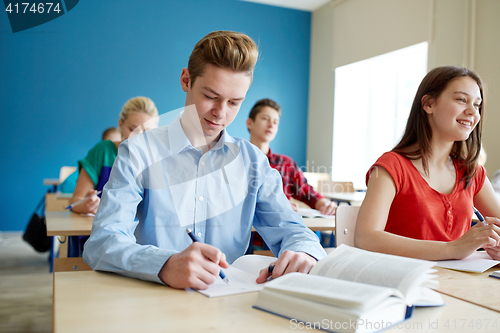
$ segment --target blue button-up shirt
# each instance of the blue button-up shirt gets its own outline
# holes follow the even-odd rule
[[[318,260],[326,255],[315,234],[306,227],[300,215],[293,211],[282,189],[282,181],[278,172],[270,167],[266,156],[256,147],[245,140],[231,137],[224,129],[217,144],[206,153],[192,146],[185,134],[180,123],[181,114],[170,125],[150,130],[126,140],[121,144],[108,181],[104,188],[101,202],[94,220],[91,235],[85,244],[83,258],[94,270],[111,271],[128,276],[162,283],[157,274],[170,256],[187,248],[192,242],[185,229],[190,228],[204,242],[219,248],[226,256],[229,263],[244,254],[249,244],[252,224],[276,256],[287,250],[306,252]]]

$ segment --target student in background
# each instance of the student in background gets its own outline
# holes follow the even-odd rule
[[[76,170],[63,181],[59,186],[60,192],[65,193],[73,193],[75,189],[79,174],[79,170]],[[121,142],[121,135],[120,128],[112,127],[105,130],[102,135],[102,140],[108,140],[114,142]]]
[[[101,191],[109,178],[110,171],[117,154],[117,149],[122,140],[128,139],[132,132],[136,134],[157,126],[158,116],[158,111],[153,101],[146,97],[134,97],[127,101],[123,107],[118,121],[121,135],[120,140],[114,142],[107,140],[102,141],[92,148],[84,159],[78,161],[80,171],[75,189],[71,198],[70,203],[80,200],[88,196],[92,196],[92,198],[79,205],[72,208],[73,211],[79,213],[90,213],[95,214],[100,201],[100,195],[94,195],[97,191]]]
[[[464,259],[482,246],[493,259],[500,260],[500,204],[486,175],[484,167],[478,165],[481,143],[482,118],[484,111],[483,84],[479,77],[468,69],[449,66],[434,69],[425,76],[417,91],[402,140],[392,151],[382,155],[367,173],[367,192],[358,215],[355,233],[355,243],[357,247],[378,252],[430,260]],[[474,205],[485,216],[486,224],[478,223],[471,228],[471,219]]]
[[[73,212],[88,214],[95,214],[99,205],[101,194],[97,195],[97,191],[101,191],[109,178],[110,172],[117,154],[117,149],[122,141],[145,130],[157,127],[158,117],[158,111],[153,101],[149,98],[140,96],[132,98],[126,102],[122,109],[118,123],[120,128],[121,140],[113,142],[108,140],[101,141],[90,150],[87,156],[83,159],[78,161],[79,167],[79,174],[70,204],[89,196],[92,198],[71,208]],[[83,246],[88,238],[87,236],[70,236],[68,239],[68,257],[80,257],[83,252]]]
[[[245,140],[231,137],[226,130],[236,116],[250,86],[258,53],[257,46],[251,38],[243,34],[229,31],[216,31],[207,35],[195,45],[188,62],[188,68],[183,68],[180,78],[181,87],[186,94],[185,108],[171,124],[132,138],[122,143],[94,221],[91,235],[86,243],[83,258],[95,270],[110,271],[133,277],[165,284],[175,288],[206,289],[218,279],[220,267],[227,268],[230,262],[243,255],[249,244],[251,230],[253,225],[269,244],[278,259],[272,274],[273,278],[291,272],[308,272],[317,261],[326,255],[315,234],[306,227],[301,219],[291,208],[283,192],[279,174],[269,167],[267,160],[256,147]],[[256,281],[262,283],[271,275],[266,266]],[[202,242],[193,243],[185,229],[190,228]]]
[[[268,158],[270,166],[281,174],[284,192],[288,199],[292,197],[302,202],[326,215],[334,215],[336,208],[336,204],[330,200],[324,197],[310,186],[304,176],[302,171],[290,157],[283,155],[273,153],[270,148],[270,144],[275,137],[278,131],[281,114],[281,107],[275,101],[266,98],[258,101],[251,110],[246,123],[250,134],[250,142],[257,146]],[[297,212],[297,206],[292,202],[293,209]]]
[[[121,142],[122,140],[122,136],[119,128],[115,127],[112,127],[105,130],[102,135],[102,140],[108,140],[114,142]]]

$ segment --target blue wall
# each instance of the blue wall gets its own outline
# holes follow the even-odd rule
[[[12,33],[6,12],[0,13],[0,101],[3,129],[0,133],[3,155],[0,172],[2,180],[0,231],[23,230],[37,203],[47,189],[42,183],[43,178],[57,178],[61,165],[75,165],[99,139],[104,128],[117,125],[118,115],[125,101],[134,96],[142,95],[150,97],[156,104],[161,114],[182,107],[186,98],[179,85],[180,74],[195,43],[212,30],[232,30],[246,33],[258,43],[261,53],[254,75],[254,80],[239,114],[229,129],[230,134],[237,137],[249,138],[245,123],[250,109],[257,100],[264,97],[273,98],[282,105],[283,111],[279,134],[271,146],[274,151],[289,155],[300,165],[305,165],[309,68],[310,30],[311,14],[307,12],[232,0],[82,0],[71,11],[52,21],[25,31]]]

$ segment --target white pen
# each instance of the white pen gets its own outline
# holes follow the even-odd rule
[[[97,191],[96,193],[86,197],[72,204],[65,208],[68,209],[72,209],[73,207],[78,205],[86,201],[91,198],[93,197],[91,196],[97,195],[101,193],[101,191]]]

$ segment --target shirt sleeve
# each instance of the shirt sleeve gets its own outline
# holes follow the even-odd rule
[[[115,163],[112,169],[109,181],[105,186],[99,207],[94,220],[90,237],[85,244],[83,256],[84,261],[95,270],[109,271],[132,277],[155,282],[162,283],[157,275],[170,256],[178,252],[173,250],[161,249],[155,246],[137,244],[134,232],[139,222],[136,216],[137,206],[143,201],[144,189],[138,185],[137,179],[138,171],[145,168],[141,163],[141,156],[130,157],[131,152],[127,140],[120,145]]]
[[[110,155],[109,150],[109,141],[103,140],[96,145],[88,152],[87,156],[83,159],[78,161],[79,167],[84,169],[90,177],[94,184],[94,187],[97,187],[99,180],[100,175],[102,170],[104,166],[112,166],[114,161],[109,161],[108,160]],[[111,158],[114,160],[114,154]]]
[[[280,254],[286,250],[298,252],[304,252],[312,256],[318,260],[322,259],[326,254],[319,242],[318,237],[304,224],[303,220],[299,214],[293,211],[290,204],[283,192],[281,177],[278,172],[268,165],[266,166],[261,166],[266,178],[258,191],[257,198],[254,221],[254,227],[263,238],[275,256],[279,257]]]
[[[377,173],[377,167],[381,167],[385,169],[389,173],[395,184],[396,190],[396,194],[399,194],[404,181],[405,170],[399,158],[405,158],[394,152],[385,153],[371,166],[366,175],[366,185],[368,185],[368,181],[370,177],[373,172]]]

